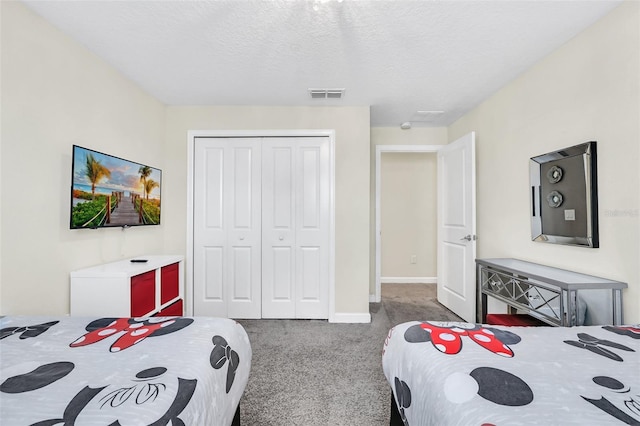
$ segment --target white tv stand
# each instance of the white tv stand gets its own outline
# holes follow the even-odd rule
[[[134,263],[127,259],[70,272],[70,312],[72,316],[104,316],[127,317],[168,316],[182,316],[184,312],[184,284],[183,280],[184,270],[184,257],[175,255],[144,255],[134,259],[147,259],[145,263]]]

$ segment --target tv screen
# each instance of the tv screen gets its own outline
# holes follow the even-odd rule
[[[73,148],[70,229],[110,227],[125,227],[144,225],[159,225],[161,208],[161,170],[142,164],[74,145]]]

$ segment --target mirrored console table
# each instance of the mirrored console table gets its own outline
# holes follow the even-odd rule
[[[490,296],[507,304],[510,313],[515,310],[522,311],[553,326],[568,326],[583,325],[587,310],[591,309],[590,317],[599,318],[598,323],[619,325],[623,323],[622,290],[627,287],[626,283],[510,258],[476,259],[477,277],[477,302],[478,322],[485,323],[487,311],[487,297]],[[588,303],[595,296],[599,299],[597,303]]]

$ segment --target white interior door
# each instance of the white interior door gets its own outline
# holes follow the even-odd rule
[[[475,271],[476,244],[475,201],[475,136],[473,132],[441,148],[438,152],[438,240],[437,293],[438,301],[469,323],[476,321],[476,294]]]
[[[329,138],[310,137],[306,138],[266,138],[262,144],[263,171],[262,254],[263,258],[262,311],[263,318],[328,318],[329,252]]]
[[[194,315],[240,318],[261,318],[261,164],[259,138],[197,138],[194,149],[194,260],[193,298]]]

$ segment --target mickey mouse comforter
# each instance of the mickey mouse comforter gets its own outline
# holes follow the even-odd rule
[[[640,425],[640,326],[528,327],[506,327],[463,323],[409,322],[392,328],[384,344],[382,360],[384,373],[392,389],[400,416],[405,425],[417,426],[436,425],[490,426],[539,424],[544,425]]]
[[[0,318],[0,422],[3,426],[24,425],[227,425],[231,424],[248,379],[251,362],[251,350],[248,336],[240,324],[228,319],[195,317],[128,318],[25,317]]]

